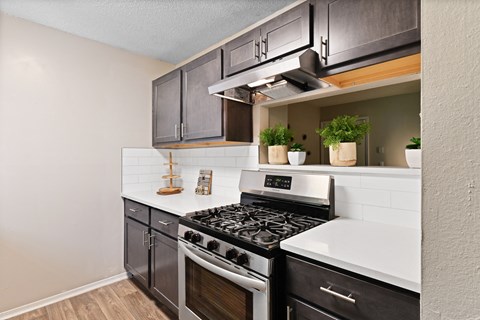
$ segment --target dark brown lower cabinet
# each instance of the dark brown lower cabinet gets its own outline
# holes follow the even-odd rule
[[[138,284],[148,291],[160,302],[167,307],[173,312],[178,315],[178,263],[177,240],[173,235],[176,235],[178,231],[178,216],[173,215],[153,208],[148,208],[148,218],[141,221],[136,220],[130,215],[128,210],[132,205],[132,201],[125,200],[125,242],[124,263],[126,271],[135,279]]]
[[[154,230],[151,231],[154,245],[152,249],[151,262],[152,269],[151,276],[151,288],[153,295],[172,310],[178,309],[178,256],[177,241]]]
[[[340,320],[340,319],[330,315],[316,308],[311,306],[291,297],[287,298],[287,320]]]
[[[287,256],[286,273],[287,304],[287,311],[290,320],[323,319],[379,320],[420,320],[419,294],[358,275],[321,265],[311,261],[306,261],[297,257]]]
[[[146,287],[149,286],[148,278],[149,274],[149,250],[147,242],[148,240],[148,228],[149,227],[130,218],[125,218],[125,267],[140,283]]]

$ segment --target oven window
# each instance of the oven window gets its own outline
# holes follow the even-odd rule
[[[252,292],[248,291],[234,283],[219,276],[194,263],[191,259],[185,256],[186,290],[186,306],[203,320],[252,320],[253,296]]]

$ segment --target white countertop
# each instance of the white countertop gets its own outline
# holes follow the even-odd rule
[[[192,192],[183,192],[178,194],[168,195],[159,195],[152,191],[143,191],[139,192],[135,192],[121,193],[122,197],[145,204],[151,207],[166,211],[179,216],[183,216],[190,212],[236,203],[240,201],[239,195],[235,196],[219,195],[197,195]]]
[[[420,265],[421,235],[420,230],[344,218],[338,218],[295,236],[281,242],[281,249],[321,262],[404,288],[420,293]]]

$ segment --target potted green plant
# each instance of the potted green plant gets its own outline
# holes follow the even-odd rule
[[[324,140],[323,142],[324,146],[329,148],[329,156],[331,165],[336,166],[355,166],[357,158],[356,151],[356,144],[361,141],[370,130],[370,124],[365,122],[361,123],[358,122],[358,116],[343,115],[335,118],[325,127],[316,129],[316,131]]]
[[[293,143],[290,148],[288,152],[288,160],[291,165],[303,165],[305,161],[306,157],[306,153],[305,149],[303,145],[299,143]]]
[[[421,168],[421,138],[417,137],[412,137],[410,140],[411,144],[406,145],[405,153],[406,161],[409,167],[412,168]]]
[[[290,130],[281,124],[278,124],[272,128],[267,128],[261,131],[259,137],[262,144],[268,147],[268,160],[269,164],[284,164],[288,163],[287,156],[288,144],[292,138],[293,134]]]

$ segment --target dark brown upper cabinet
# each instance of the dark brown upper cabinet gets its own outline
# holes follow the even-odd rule
[[[231,41],[225,44],[225,61],[224,66],[226,77],[249,68],[299,50],[305,48],[312,46],[312,30],[311,7],[310,2],[306,2],[299,5],[258,27]]]
[[[156,145],[168,142],[177,142],[181,141],[180,131],[181,127],[181,70],[175,70],[154,81],[152,85],[153,97],[153,111],[152,116],[153,122],[152,126],[153,132],[153,145]]]
[[[153,147],[174,147],[181,144],[194,143],[202,144],[207,143],[211,145],[217,142],[252,142],[252,106],[238,102],[226,100],[208,93],[208,87],[223,78],[222,61],[222,49],[219,48],[153,81]]]
[[[208,86],[222,79],[222,61],[221,50],[219,49],[205,55],[183,67],[183,86],[182,95],[183,99],[182,132],[182,138],[187,141],[190,140],[221,137],[223,134],[223,129],[222,98],[208,94]]]
[[[360,67],[389,60],[420,52],[420,0],[317,0],[316,7],[316,15],[321,45],[321,64],[325,75],[351,70]],[[324,71],[332,69],[333,71]]]

